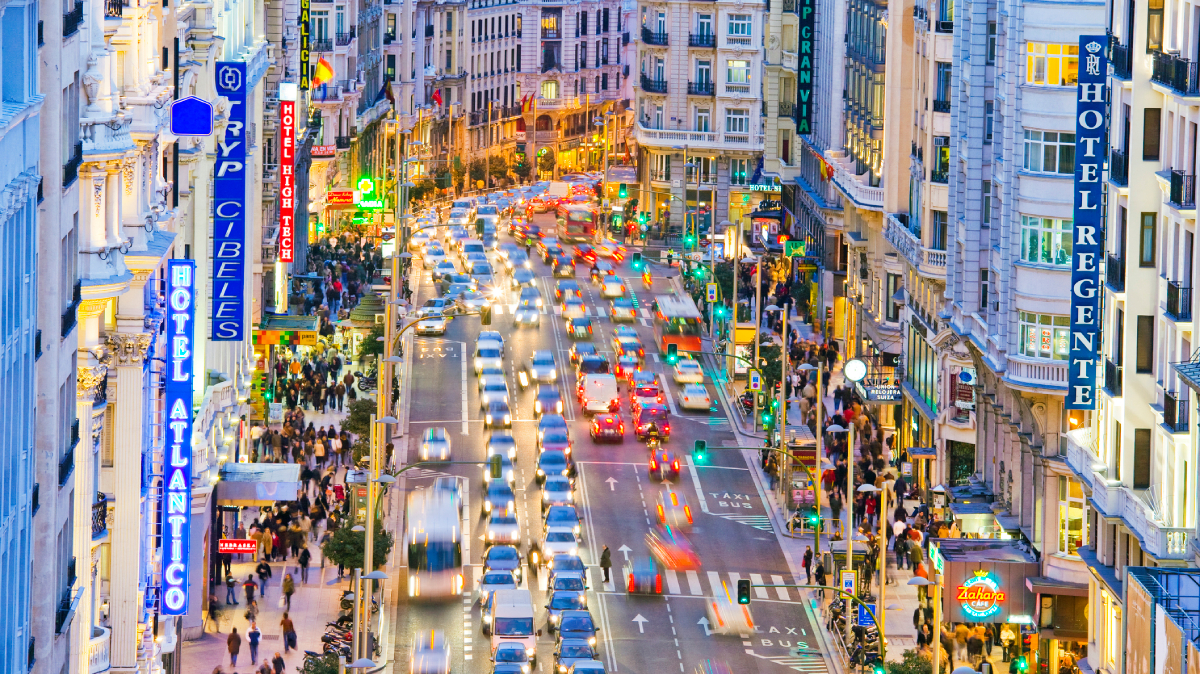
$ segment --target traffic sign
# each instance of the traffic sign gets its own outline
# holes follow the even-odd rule
[[[753,391],[762,391],[762,386],[761,373],[757,370],[751,369],[748,374],[748,381],[749,389]]]
[[[171,133],[176,136],[210,136],[213,132],[213,108],[212,104],[195,96],[189,96],[173,102],[170,109],[170,123]]]
[[[716,302],[718,297],[718,285],[715,283],[706,283],[707,298],[707,302],[712,303]]]
[[[944,565],[945,561],[938,544],[931,542],[929,548],[929,555],[931,564],[938,575],[945,573],[944,572]]]
[[[856,582],[857,572],[855,571],[846,570],[841,572],[841,589],[848,594],[852,596],[856,596]]]
[[[876,604],[859,603],[858,608],[858,624],[862,626],[873,626],[875,623],[873,616]]]
[[[806,241],[795,241],[789,240],[784,243],[784,253],[786,257],[801,256],[806,256]]]

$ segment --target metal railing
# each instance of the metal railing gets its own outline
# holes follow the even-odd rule
[[[41,357],[43,353],[42,333],[42,329],[37,329],[35,333],[34,342],[34,347],[35,361]]]
[[[935,99],[933,102],[933,111],[938,112],[949,113],[951,110],[951,102],[948,100],[941,100]]]
[[[31,498],[31,515],[35,515],[40,508],[40,483],[34,483]]]
[[[68,563],[67,568],[67,585],[73,587],[77,579],[77,557],[72,557]]]
[[[105,0],[105,18],[118,18],[122,17],[124,7],[128,6],[127,0]]]
[[[542,70],[543,73],[547,72],[552,69],[562,67],[560,60],[556,59],[543,59]]]
[[[1200,64],[1172,53],[1164,52],[1153,52],[1153,64],[1152,81],[1165,85],[1179,93],[1186,95],[1195,95],[1200,93]]]
[[[351,146],[352,137],[348,136],[335,136],[335,145],[336,149],[349,149]]]
[[[1178,208],[1195,208],[1195,176],[1183,172],[1178,170],[1172,170],[1170,177],[1170,203]]]
[[[689,80],[688,89],[688,95],[705,96],[715,96],[715,83],[711,81],[691,82]]]
[[[931,170],[930,177],[931,182],[944,184],[948,183],[948,170],[935,168]]]
[[[354,31],[341,33],[335,33],[335,42],[336,46],[347,46],[355,36]]]
[[[951,20],[938,20],[935,25],[935,31],[941,33],[953,33],[953,28],[954,22]]]
[[[65,13],[63,19],[63,38],[67,37],[77,32],[83,20],[84,2],[78,1],[70,12]]]
[[[652,31],[647,27],[642,26],[642,42],[646,44],[660,46],[668,46],[669,40],[668,34],[664,32],[656,32]]]
[[[383,43],[386,45],[392,44],[396,39],[396,35],[395,31],[389,31],[384,33]]]
[[[81,281],[76,281],[73,298],[71,303],[64,311],[61,317],[61,336],[66,337],[76,325],[77,321],[77,310],[81,302]]]
[[[651,79],[643,74],[640,79],[640,85],[643,90],[649,93],[655,93],[666,94],[668,90],[667,81]]]
[[[1166,307],[1166,314],[1176,321],[1190,321],[1192,317],[1192,288],[1188,286],[1182,286],[1178,281],[1169,281],[1167,286]]]
[[[1175,392],[1164,392],[1163,415],[1163,424],[1173,433],[1186,433],[1189,429],[1189,401],[1185,398],[1180,400]]]
[[[78,171],[82,162],[82,152],[83,146],[82,141],[76,143],[72,155],[63,166],[63,184],[64,188],[68,186],[74,182],[78,176]]]
[[[1106,284],[1116,292],[1124,292],[1125,288],[1125,263],[1124,259],[1110,254],[1107,256],[1106,271]]]
[[[543,27],[541,31],[542,35],[542,39],[561,39],[561,31],[557,29],[545,28]]]
[[[1105,358],[1105,379],[1104,388],[1114,397],[1121,397],[1123,394],[1123,366],[1114,363],[1109,359]]]
[[[795,103],[788,101],[782,101],[778,103],[778,117],[794,117],[796,107]]]
[[[689,34],[689,47],[704,48],[715,48],[716,39],[715,38],[715,34],[709,33],[705,33],[695,34]]]
[[[97,495],[98,500],[93,503],[91,509],[91,533],[93,539],[99,538],[107,532],[108,508],[107,498],[102,492]]]
[[[57,607],[55,617],[55,628],[56,634],[61,634],[70,614],[72,588],[68,587],[64,589]]]
[[[1122,45],[1118,39],[1110,34],[1109,36],[1110,52],[1110,63],[1112,64],[1114,75],[1119,78],[1127,80],[1131,79],[1132,63],[1132,53],[1128,46]]]
[[[1128,186],[1128,160],[1126,152],[1114,148],[1110,151],[1109,164],[1109,177],[1116,185]]]
[[[328,38],[322,38],[320,39],[313,39],[311,42],[311,49],[315,52],[331,52],[333,49],[333,40]]]

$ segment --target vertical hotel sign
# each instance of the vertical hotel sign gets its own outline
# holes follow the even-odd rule
[[[799,50],[797,68],[797,95],[795,123],[797,134],[811,134],[813,107],[812,95],[813,91],[815,28],[815,0],[796,0],[796,10],[799,16]]]
[[[296,121],[295,114],[296,84],[285,82],[280,84],[280,105],[281,125],[279,166],[280,176],[280,212],[278,249],[280,262],[290,263],[294,261],[294,210],[295,188],[294,162]]]
[[[1107,43],[1105,36],[1080,36],[1076,118],[1076,134],[1071,293],[1070,339],[1068,385],[1065,407],[1069,409],[1096,409],[1097,366],[1100,347],[1100,266],[1104,243],[1102,197],[1102,175],[1106,144],[1106,107],[1107,63],[1104,47]]]
[[[300,0],[299,28],[300,32],[300,74],[298,86],[300,90],[307,92],[310,88],[310,58],[311,54],[310,47],[310,0]]]
[[[195,264],[193,260],[171,259],[167,266],[167,296],[168,312],[166,330],[169,351],[165,386],[166,408],[169,412],[167,435],[168,443],[165,460],[161,523],[162,529],[162,556],[161,611],[162,615],[186,615],[188,608],[188,586],[191,497],[191,456],[195,298]]]
[[[244,339],[245,321],[246,235],[246,197],[247,187],[246,154],[246,64],[239,62],[218,62],[216,66],[217,94],[228,99],[227,122],[223,141],[218,142],[214,181],[212,300],[212,341],[240,341]]]

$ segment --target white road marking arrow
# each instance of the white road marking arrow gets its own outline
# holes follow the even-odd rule
[[[639,632],[644,634],[644,624],[649,621],[639,613],[636,617],[631,620],[638,623],[639,627]]]
[[[706,636],[712,635],[712,633],[709,627],[709,620],[705,617],[701,617],[697,624],[703,626]]]
[[[609,484],[610,488],[610,491],[615,491],[615,485],[617,482],[614,477],[610,477],[605,481]]]
[[[629,561],[629,554],[632,550],[623,544],[618,550],[618,551],[623,553],[625,561]]]

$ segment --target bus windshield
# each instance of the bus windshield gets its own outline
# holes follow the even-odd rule
[[[409,551],[409,565],[411,569],[430,572],[445,571],[462,566],[461,547],[457,541],[429,541],[410,545]]]
[[[590,209],[568,209],[566,212],[567,219],[571,221],[589,223],[593,222],[593,215]]]

